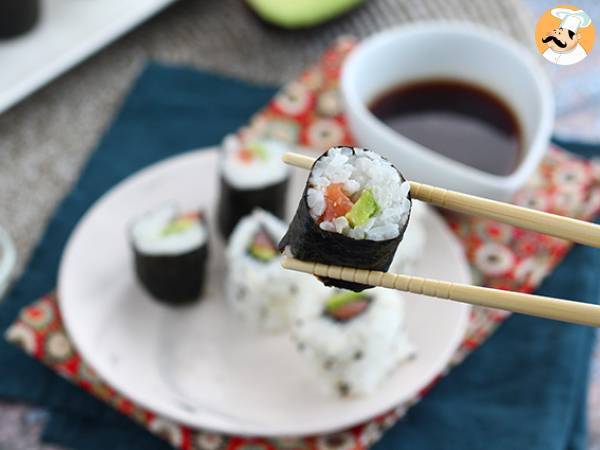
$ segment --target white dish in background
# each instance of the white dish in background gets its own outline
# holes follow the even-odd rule
[[[40,20],[31,31],[26,34],[7,40],[0,40],[0,113],[56,77],[142,22],[176,0],[41,0],[41,13]]]
[[[323,394],[315,380],[306,374],[302,359],[287,335],[261,335],[249,328],[227,309],[222,290],[225,267],[223,248],[214,226],[214,207],[218,197],[217,152],[209,149],[178,156],[152,166],[132,176],[111,190],[88,211],[71,236],[62,259],[59,276],[60,307],[67,330],[84,359],[112,386],[136,402],[162,415],[193,427],[240,435],[279,436],[309,435],[335,431],[371,418],[414,396],[443,370],[463,337],[468,321],[469,305],[406,294],[408,336],[418,349],[418,358],[399,367],[373,395],[352,399],[338,399]],[[157,303],[144,294],[135,279],[126,229],[131,218],[174,198],[186,209],[204,208],[208,213],[211,230],[208,288],[204,299],[194,306],[173,309]],[[435,213],[430,211],[424,218],[428,238],[422,262],[415,270],[420,275],[457,282],[469,282],[469,271],[460,246],[452,233]],[[294,168],[289,198],[290,214],[296,206],[304,185],[306,172]]]
[[[469,23],[424,22],[401,26],[378,33],[360,43],[344,64],[341,79],[341,89],[351,130],[361,146],[377,150],[397,165],[408,179],[499,200],[506,200],[527,181],[547,150],[554,118],[554,105],[551,85],[541,66],[528,49],[512,41],[509,36]],[[466,165],[435,152],[395,131],[377,118],[368,110],[368,103],[387,90],[401,84],[436,78],[456,79],[485,88],[503,99],[516,115],[523,132],[523,153],[518,167],[509,176],[498,176]]]

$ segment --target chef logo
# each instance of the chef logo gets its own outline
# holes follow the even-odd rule
[[[538,22],[536,29],[536,42],[538,49],[545,59],[555,64],[562,65],[572,65],[585,59],[593,47],[595,38],[595,30],[590,17],[586,12],[574,6],[560,5],[545,12]]]

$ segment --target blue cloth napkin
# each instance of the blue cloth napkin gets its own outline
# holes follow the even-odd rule
[[[389,449],[482,449],[579,450],[585,448],[585,402],[589,361],[594,335],[593,329],[515,315],[486,343],[445,379],[375,446],[376,450]],[[274,94],[275,88],[257,86],[184,68],[168,67],[152,64],[142,74],[129,95],[115,121],[90,159],[75,187],[60,205],[48,226],[24,273],[0,307],[0,327],[4,330],[14,319],[20,309],[54,287],[59,259],[66,240],[81,215],[106,190],[133,172],[149,164],[182,151],[218,143],[223,135],[239,127]],[[2,372],[0,397],[26,401],[49,408],[51,415],[43,436],[45,440],[78,450],[168,450],[169,446],[114,410],[76,388],[14,347],[2,341],[0,345],[0,365]],[[600,266],[600,252],[577,246],[539,290],[541,294],[596,302],[600,281],[595,272]],[[566,145],[569,149],[588,156],[600,152],[600,148]]]
[[[0,330],[4,331],[16,317],[20,309],[55,287],[57,271],[62,251],[68,237],[82,215],[108,189],[132,173],[150,164],[178,153],[201,147],[218,144],[227,133],[233,132],[245,123],[252,114],[267,103],[276,91],[276,87],[251,85],[247,83],[185,68],[173,68],[151,63],[142,73],[124,103],[114,122],[92,155],[76,184],[59,206],[49,223],[23,274],[0,305]],[[20,349],[0,339],[0,397],[28,402],[46,407],[55,412],[46,431],[48,437],[60,444],[77,449],[140,449],[169,448],[164,442],[145,431],[98,400],[78,389],[23,353]],[[103,424],[96,431],[87,433],[92,424]],[[94,438],[91,442],[81,443],[77,440],[86,436]],[[64,417],[70,417],[69,425],[62,426]]]

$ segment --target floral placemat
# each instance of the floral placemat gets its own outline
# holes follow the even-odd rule
[[[312,450],[333,449],[356,450],[366,449],[380,438],[383,432],[397,421],[434,386],[437,380],[410,400],[366,423],[333,435],[275,439],[250,439],[217,434],[180,425],[142,408],[119,394],[100,379],[75,350],[64,328],[55,294],[49,294],[22,311],[17,321],[7,330],[6,337],[32,356],[46,364],[59,374],[143,425],[150,431],[165,438],[176,448],[211,450],[292,450],[307,449]],[[293,144],[325,149],[331,145],[352,144],[352,138],[347,127],[338,89],[338,81],[342,62],[355,45],[352,39],[345,38],[339,40],[324,54],[316,65],[308,69],[295,81],[287,86],[238,133],[241,139],[247,142],[257,138],[277,138]],[[463,243],[476,280],[482,285],[525,292],[532,292],[565,255],[570,245],[564,241],[488,220],[447,214],[447,222]],[[530,183],[516,195],[514,203],[583,219],[592,219],[600,210],[600,167],[595,163],[578,158],[559,148],[552,147]],[[437,379],[445,375],[486,339],[509,314],[501,311],[474,307],[466,336],[447,368]]]

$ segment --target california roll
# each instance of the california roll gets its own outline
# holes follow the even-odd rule
[[[277,246],[286,229],[285,224],[269,213],[261,210],[255,210],[252,214],[244,218],[239,222],[231,236],[227,251],[229,272],[226,282],[226,296],[230,307],[254,328],[272,332],[287,330],[295,319],[309,315],[318,310],[317,292],[323,292],[324,288],[309,275],[288,271],[281,267],[281,259]]]
[[[414,349],[406,334],[405,325],[404,301],[397,292],[379,287],[368,291],[358,293],[345,290],[332,290],[322,307],[321,314],[297,321],[292,330],[292,337],[299,352],[303,355],[314,378],[326,392],[343,397],[365,395],[371,393],[401,362],[410,358],[414,353]]]
[[[390,270],[397,273],[408,274],[412,275],[416,274],[416,267],[423,258],[425,250],[427,238],[427,230],[425,220],[428,208],[426,204],[417,200],[413,200],[412,203],[410,221],[405,232],[401,243],[396,250]]]

